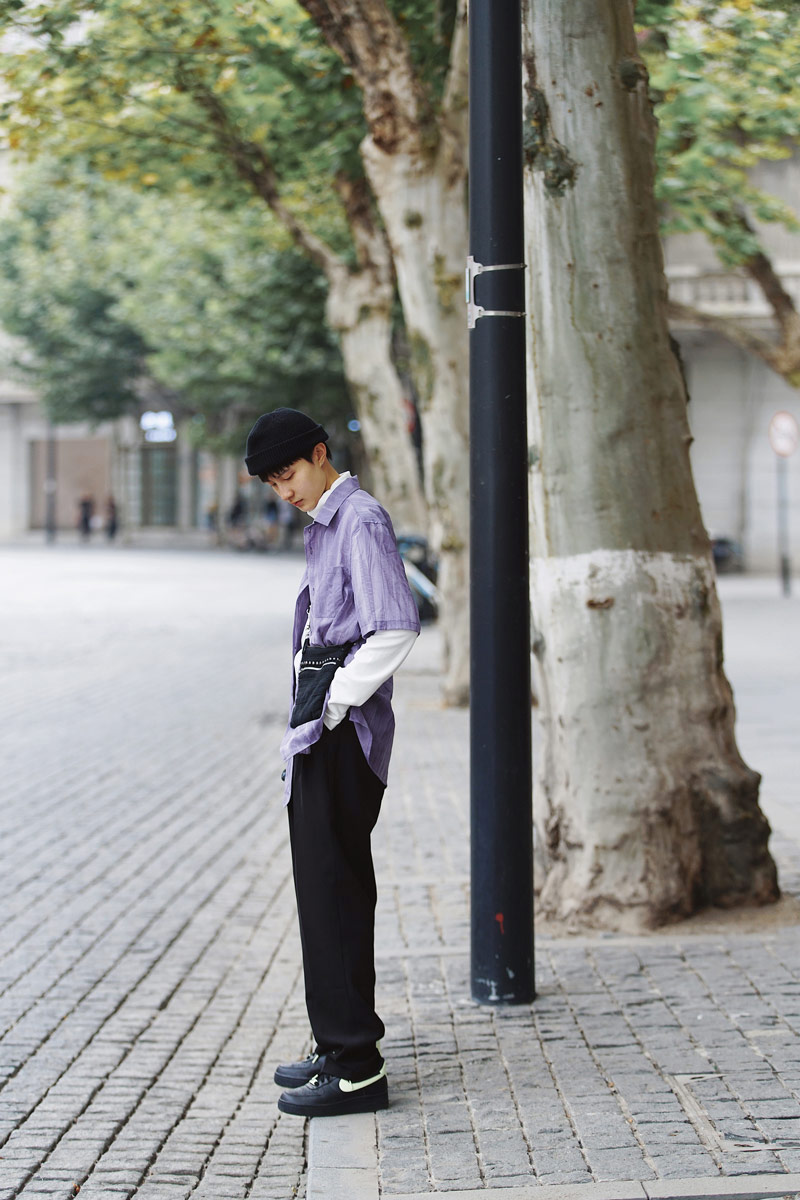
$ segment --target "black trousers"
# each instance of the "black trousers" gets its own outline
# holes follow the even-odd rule
[[[375,1011],[374,920],[377,893],[369,838],[379,815],[384,786],[367,764],[354,724],[347,717],[333,730],[325,730],[308,755],[299,754],[294,758],[292,793],[288,809],[293,870],[301,937],[307,1009],[318,1053],[326,1055],[325,1071],[355,1081],[370,1078],[383,1064],[375,1043],[384,1035],[384,1026]]]

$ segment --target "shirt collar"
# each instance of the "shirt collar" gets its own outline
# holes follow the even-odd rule
[[[359,489],[360,485],[357,477],[347,473],[342,473],[339,478],[325,494],[325,501],[320,501],[313,511],[309,510],[309,515],[313,516],[315,523],[328,526],[344,500],[353,492]]]
[[[328,501],[333,491],[346,479],[350,477],[350,472],[344,472],[339,474],[329,487],[322,494],[316,505],[312,508],[308,510],[308,515],[315,520],[324,506]]]

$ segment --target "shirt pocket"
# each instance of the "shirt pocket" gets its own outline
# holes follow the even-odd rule
[[[335,620],[349,620],[354,610],[352,588],[344,570],[338,566],[325,571],[321,578],[315,582],[311,590],[311,613],[316,623],[323,621],[329,623]]]

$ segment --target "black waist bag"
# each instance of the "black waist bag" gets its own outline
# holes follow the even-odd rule
[[[335,672],[343,663],[347,654],[351,648],[351,644],[335,646],[313,646],[307,639],[303,646],[298,676],[295,701],[290,721],[290,728],[296,728],[310,721],[319,719],[322,715],[325,698]]]

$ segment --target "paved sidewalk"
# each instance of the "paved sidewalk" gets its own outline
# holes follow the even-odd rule
[[[514,1009],[479,1008],[469,1000],[467,718],[437,704],[437,633],[427,629],[398,680],[398,750],[377,834],[379,1004],[386,1021],[392,1107],[380,1115],[304,1123],[277,1113],[273,1063],[305,1052],[308,1040],[276,748],[285,716],[286,646],[298,561],[239,556],[78,548],[0,550],[0,709],[3,935],[0,944],[0,1200],[32,1197],[163,1200],[289,1200],[406,1200],[443,1192],[458,1200],[501,1188],[504,1200],[618,1200],[697,1195],[779,1196],[800,1193],[800,876],[797,715],[800,710],[800,602],[780,599],[772,582],[724,580],[727,656],[740,710],[739,740],[747,759],[765,775],[763,792],[787,898],[766,919],[709,919],[650,937],[537,938],[537,1003]]]
[[[272,1076],[275,1061],[297,1056],[308,1040],[276,745],[285,715],[287,603],[300,575],[300,563],[206,553],[129,552],[94,547],[0,550],[0,789],[0,912],[0,1198],[38,1196],[153,1200],[285,1199],[305,1192],[304,1123],[280,1118]]]
[[[488,1189],[502,1189],[507,1200],[535,1195],[603,1197],[690,1195],[780,1196],[800,1191],[800,829],[797,716],[800,711],[800,602],[780,599],[773,581],[723,580],[729,667],[739,699],[741,745],[764,777],[763,797],[775,829],[773,844],[787,897],[777,909],[744,919],[726,913],[653,936],[537,937],[537,999],[534,1005],[494,1010],[471,1003],[469,984],[467,715],[439,710],[436,697],[435,634],[426,631],[399,682],[398,753],[377,836],[376,859],[381,886],[377,944],[380,1006],[388,1029],[385,1051],[390,1067],[392,1108],[376,1117],[312,1123],[308,1200],[415,1199],[438,1192],[473,1200]]]

